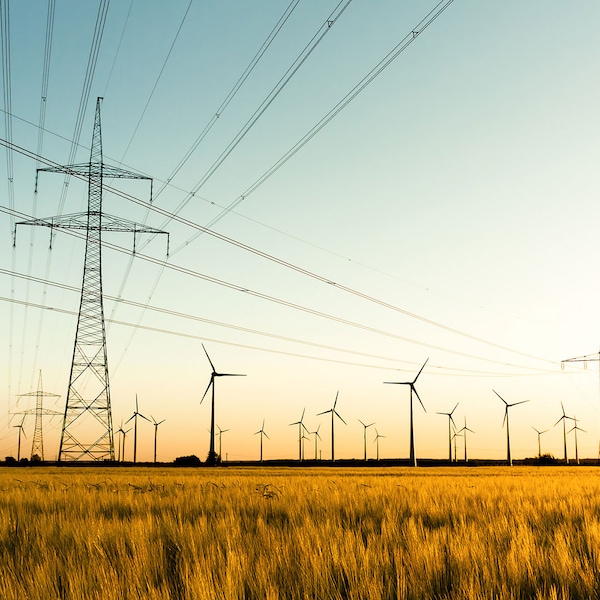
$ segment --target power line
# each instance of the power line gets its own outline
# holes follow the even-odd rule
[[[275,163],[223,211],[207,224],[208,228],[212,227],[231,210],[245,200],[261,186],[290,159],[300,150],[355,98],[409,46],[416,40],[418,36],[434,22],[450,5],[455,0],[443,0],[423,19],[357,84],[323,118]],[[202,234],[198,233],[191,237],[184,245],[186,245]],[[180,247],[175,249],[174,254],[182,248]]]
[[[553,361],[535,356],[476,336],[406,310],[334,281],[243,243],[216,232],[157,206],[110,186],[106,185],[105,189],[121,197],[164,216],[170,216],[172,220],[206,233],[218,239],[279,265],[367,301],[402,314],[408,317],[467,339],[527,358],[550,364],[558,364]],[[10,143],[10,147],[27,156],[36,157],[31,152]],[[61,166],[47,159],[43,159],[46,164],[68,171],[68,167]],[[268,296],[239,287],[239,290],[264,298],[269,298]],[[8,141],[0,139],[0,144],[8,146]],[[171,268],[175,268],[172,264],[160,262]],[[222,285],[237,287],[223,281]],[[150,256],[145,259],[155,261]],[[72,175],[78,175],[74,171]]]
[[[349,0],[340,8],[342,0],[327,18],[291,65],[248,120],[221,154],[215,161],[192,190],[180,203],[173,213],[178,214],[211,177],[248,133],[286,86],[296,73],[317,47],[353,0]],[[166,219],[164,226],[168,225],[171,219]]]
[[[188,332],[180,332],[168,329],[139,324],[113,319],[106,319],[107,323],[153,332],[206,341],[282,355],[369,368],[398,371],[398,367],[388,367],[377,365],[351,362],[266,348],[254,345],[249,345],[195,335]],[[395,362],[413,366],[417,364],[413,362],[364,353],[288,337],[218,322],[166,309],[147,306],[148,310],[164,313],[210,324],[234,329],[267,337],[320,348],[333,351]],[[514,373],[481,371],[442,366],[430,364],[429,366],[438,370],[452,371],[443,375],[447,376],[492,377],[512,377],[535,376],[558,373],[554,371],[546,371],[531,373]],[[77,311],[48,306],[0,296],[0,301],[12,303],[55,313],[73,316],[77,316]],[[132,306],[139,306],[143,304],[107,296],[106,299]],[[71,288],[57,283],[57,287]]]
[[[343,318],[253,290],[249,288],[206,275],[188,268],[161,260],[138,252],[136,256],[141,259],[161,267],[202,280],[264,300],[309,314],[376,334],[425,347],[450,353],[455,355],[501,365],[544,372],[548,370],[532,368],[496,360],[458,351],[398,335],[347,319]],[[129,250],[103,240],[101,245],[121,253],[130,254]],[[5,207],[0,206],[0,212],[8,212]],[[74,236],[77,232],[72,231],[67,232]]]

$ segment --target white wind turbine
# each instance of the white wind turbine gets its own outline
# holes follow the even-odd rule
[[[317,414],[317,416],[329,413],[331,413],[332,424],[331,425],[331,459],[333,463],[335,461],[334,430],[335,417],[337,416],[346,426],[347,424],[341,416],[336,410],[337,400],[338,402],[339,390],[336,394],[335,400],[332,408]]]

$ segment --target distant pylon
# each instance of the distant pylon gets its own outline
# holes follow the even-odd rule
[[[87,179],[88,183],[88,212],[26,221],[15,224],[79,230],[86,230],[86,245],[80,305],[58,459],[68,461],[89,460],[98,461],[115,459],[103,302],[102,281],[102,231],[134,233],[134,249],[136,233],[168,234],[162,231],[102,213],[103,178],[153,180],[146,176],[103,164],[100,110],[102,98],[97,98],[90,159],[89,163],[54,167],[37,170],[55,173],[64,173]]]
[[[38,388],[36,392],[32,392],[18,395],[21,397],[36,397],[36,405],[35,409],[27,410],[17,414],[21,414],[26,415],[31,414],[35,414],[35,420],[34,433],[32,441],[31,458],[37,455],[41,461],[45,461],[44,452],[43,437],[42,416],[50,416],[61,415],[62,413],[52,410],[43,408],[43,397],[50,397],[59,398],[60,395],[43,391],[42,380],[42,372],[40,369],[38,381]]]

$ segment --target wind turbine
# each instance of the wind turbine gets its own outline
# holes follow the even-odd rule
[[[150,422],[152,422],[148,418],[141,414],[138,409],[138,398],[136,393],[136,403],[135,410],[133,414],[125,423],[126,424],[133,419],[134,421],[134,442],[133,459],[133,463],[136,464],[137,454],[137,418],[138,416]]]
[[[429,359],[427,359],[417,374],[414,380],[406,382],[384,382],[385,384],[410,385],[410,466],[417,466],[415,451],[414,434],[413,396],[413,391],[419,401],[424,411],[427,412],[416,390],[415,385],[418,378],[423,370]]]
[[[24,415],[22,420],[20,424],[18,425],[12,426],[19,429],[18,438],[18,451],[17,462],[20,462],[21,454],[21,437],[22,433],[27,439],[26,433],[25,435],[23,428],[23,424],[25,419]]]
[[[317,431],[307,433],[314,435],[315,437],[315,461],[317,460],[318,456],[318,440],[322,438],[321,437],[319,433],[320,425],[319,423],[319,425],[316,430]]]
[[[573,418],[566,415],[562,401],[561,402],[562,415],[559,419],[554,426],[556,426],[562,419],[563,423],[563,429],[564,451],[564,458],[565,464],[568,464],[567,447],[566,419],[570,419],[573,420]]]
[[[380,435],[377,430],[375,428],[376,434],[374,441],[376,444],[376,458],[378,462],[379,460],[379,440],[380,438],[384,438],[387,436]]]
[[[212,386],[211,411],[210,442],[208,457],[206,462],[210,465],[215,465],[217,461],[215,450],[215,378],[219,377],[238,376],[246,376],[241,374],[221,373],[217,372],[203,344],[202,345],[212,369],[210,380],[200,402],[201,405],[203,401]]]
[[[467,451],[467,431],[472,433],[476,433],[475,432],[467,427],[466,421],[466,417],[464,417],[464,424],[463,428],[457,433],[463,433],[464,441],[464,463],[468,462]]]
[[[579,459],[578,453],[577,432],[578,431],[586,432],[582,429],[578,427],[577,422],[577,420],[574,416],[573,420],[574,422],[574,427],[567,433],[570,433],[574,431],[575,442],[575,446],[576,464],[578,465],[580,464]]]
[[[507,462],[509,466],[512,466],[512,462],[510,442],[509,419],[509,408],[524,403],[529,402],[529,400],[521,401],[515,403],[509,404],[494,390],[492,390],[503,402],[505,405],[505,413],[503,423],[503,427],[506,423],[507,437]]]
[[[307,427],[303,424],[303,420],[305,413],[305,409],[304,407],[301,418],[299,421],[289,424],[291,426],[298,425],[298,430],[299,456],[299,460],[302,461],[304,457],[303,446],[303,429],[308,432]]]
[[[536,428],[532,426],[532,427],[537,434],[538,440],[538,458],[540,458],[542,454],[541,453],[541,436],[542,434],[547,432],[549,430],[540,431],[536,429]]]
[[[453,457],[453,461],[457,463],[457,438],[460,437],[464,437],[462,433],[460,431],[456,431],[453,435],[452,437],[454,454]]]
[[[358,420],[363,426],[364,430],[363,434],[364,442],[364,460],[366,463],[367,457],[367,447],[366,442],[367,432],[367,428],[374,425],[376,423],[375,422],[368,424],[363,423],[359,418]]]
[[[265,432],[264,427],[265,423],[265,419],[263,419],[263,423],[261,429],[253,434],[255,435],[259,434],[260,436],[260,461],[262,464],[263,460],[263,436],[264,436],[268,439],[270,439],[267,433]]]
[[[328,413],[331,413],[332,418],[331,433],[331,447],[332,445],[331,454],[331,459],[333,463],[335,459],[334,446],[334,428],[335,416],[337,416],[343,423],[347,425],[347,424],[341,416],[335,409],[338,400],[339,390],[336,394],[335,400],[332,408],[317,414],[317,416]]]
[[[154,434],[154,462],[156,465],[157,459],[157,434],[158,426],[163,423],[166,419],[161,420],[163,421],[157,422],[152,415],[150,415],[155,429]]]
[[[222,461],[222,434],[229,431],[229,429],[221,429],[217,424],[218,433],[217,433],[219,440],[219,456]]]
[[[452,416],[457,407],[459,403],[458,401],[452,411],[448,413],[442,412],[435,413],[438,414],[448,416],[449,419],[448,422],[449,450],[449,462],[452,462],[452,442],[453,434],[452,430],[456,431],[456,426]]]
[[[121,425],[119,429],[116,433],[118,434],[120,433],[122,437],[119,445],[118,462],[125,461],[125,441],[126,435],[132,430],[130,429],[125,431],[122,427],[123,423],[121,421]]]

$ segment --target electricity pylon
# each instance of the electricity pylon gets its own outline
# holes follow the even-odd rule
[[[37,169],[36,180],[40,171],[73,175],[88,181],[88,203],[87,212],[32,220],[19,223],[15,225],[45,226],[50,228],[83,230],[87,233],[81,296],[65,410],[58,457],[59,461],[72,461],[87,460],[98,461],[115,459],[103,302],[102,281],[102,233],[106,231],[113,232],[133,232],[135,238],[137,233],[168,234],[162,231],[102,213],[103,185],[104,178],[153,180],[146,176],[103,164],[100,108],[102,98],[97,98],[90,158],[88,163]]]
[[[32,392],[18,395],[21,397],[36,397],[36,405],[35,409],[27,410],[17,414],[27,415],[31,414],[35,414],[35,420],[34,433],[32,441],[31,458],[37,455],[41,461],[44,461],[44,448],[43,443],[42,420],[42,416],[52,416],[61,415],[62,413],[52,410],[43,408],[43,397],[50,397],[59,398],[60,395],[43,391],[42,382],[42,373],[40,369],[38,381],[38,388],[36,392]]]

